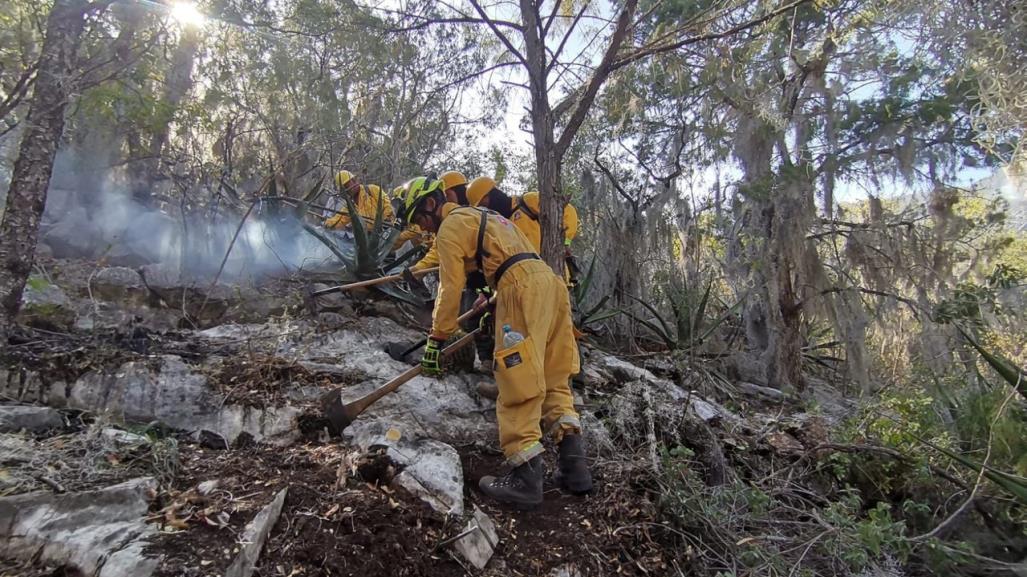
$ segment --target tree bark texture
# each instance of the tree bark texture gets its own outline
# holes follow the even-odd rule
[[[560,176],[562,157],[556,149],[554,132],[555,118],[548,97],[548,79],[545,46],[537,4],[531,0],[520,0],[525,46],[525,64],[529,78],[534,149],[540,196],[540,223],[542,235],[542,257],[558,275],[563,275],[562,224],[562,211],[566,202],[560,190]]]
[[[0,232],[0,332],[7,332],[20,308],[23,291],[32,266],[38,238],[39,225],[44,209],[55,156],[63,132],[65,108],[75,89],[74,73],[77,67],[77,54],[84,26],[84,14],[90,3],[85,0],[57,0],[47,19],[45,38],[38,65],[38,74],[17,159],[15,163]]]
[[[539,13],[540,3],[533,0],[520,0],[522,23],[522,33],[525,43],[523,61],[528,73],[532,107],[531,111],[537,172],[539,181],[540,203],[540,223],[542,234],[542,257],[561,277],[564,271],[563,222],[563,209],[568,200],[562,192],[561,175],[563,158],[591,108],[600,89],[614,69],[617,53],[627,37],[637,6],[637,0],[628,0],[618,15],[615,28],[602,58],[574,105],[558,139],[555,135],[556,118],[548,98],[548,74],[550,69],[545,42],[546,33]]]

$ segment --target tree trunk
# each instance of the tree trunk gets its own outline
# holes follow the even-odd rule
[[[0,232],[0,333],[7,333],[20,308],[23,291],[32,266],[38,237],[39,225],[44,209],[55,156],[63,132],[65,108],[74,91],[74,74],[78,50],[84,25],[84,14],[90,3],[85,0],[56,0],[47,20],[46,33],[38,65],[38,74],[18,157],[15,163]]]
[[[557,153],[554,132],[555,119],[548,97],[548,79],[544,38],[540,33],[540,22],[536,3],[531,0],[520,0],[523,25],[523,35],[525,42],[525,57],[529,80],[534,148],[540,196],[540,222],[542,237],[542,257],[560,277],[564,269],[562,227],[562,213],[565,202],[560,189],[562,157]]]

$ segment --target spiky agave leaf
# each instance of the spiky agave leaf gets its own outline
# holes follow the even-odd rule
[[[958,330],[962,335],[979,353],[992,368],[1011,386],[1027,399],[1027,373],[1008,360],[983,348],[970,334],[963,330],[963,328],[956,325]]]
[[[940,452],[962,466],[976,473],[982,472],[984,476],[1009,493],[1022,503],[1027,505],[1027,479],[994,468],[975,461],[955,452],[930,442],[924,439],[919,439],[920,442]]]

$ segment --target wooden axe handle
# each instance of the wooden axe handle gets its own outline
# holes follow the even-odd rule
[[[403,274],[395,274],[374,279],[366,280],[328,288],[313,292],[312,296],[319,296],[335,292],[343,292],[353,289],[377,285],[399,280],[403,278]],[[438,271],[438,267],[432,267],[411,272],[416,277],[421,276]]]
[[[348,407],[352,409],[351,414],[355,417],[386,395],[395,391],[406,382],[419,375],[423,370],[419,364],[412,367],[364,397],[349,403]],[[444,349],[441,353],[443,357],[448,357],[456,351],[470,343],[474,336],[481,329],[475,329]]]

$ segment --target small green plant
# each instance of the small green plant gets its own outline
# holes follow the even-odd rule
[[[888,556],[904,561],[912,551],[912,543],[907,539],[905,521],[892,519],[890,506],[886,503],[880,502],[864,514],[860,512],[864,504],[857,491],[852,490],[832,501],[822,512],[823,519],[833,529],[826,532],[820,546],[827,555],[844,561],[850,570],[856,571],[866,567],[870,562],[882,560]]]
[[[30,276],[26,282],[26,286],[30,289],[34,291],[39,292],[43,291],[50,286],[50,283],[44,278],[36,276]]]

